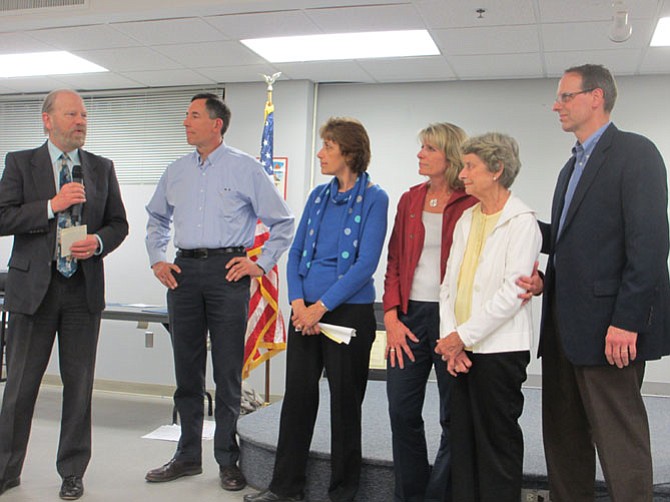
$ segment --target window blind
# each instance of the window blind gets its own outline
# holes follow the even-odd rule
[[[122,91],[111,93],[82,93],[88,113],[88,129],[85,149],[113,160],[120,184],[156,184],[169,163],[181,156],[192,151],[194,147],[186,143],[183,121],[192,96],[200,92],[211,92],[222,96],[223,87],[214,89],[184,88],[162,90]],[[46,140],[41,119],[41,106],[44,96],[34,97],[3,97],[0,101],[0,154],[3,160],[1,167],[4,171],[4,159],[7,152],[38,147]]]

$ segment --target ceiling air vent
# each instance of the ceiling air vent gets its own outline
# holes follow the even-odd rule
[[[82,6],[86,5],[88,0],[0,0],[0,12],[9,12],[27,10],[32,10],[50,8]]]

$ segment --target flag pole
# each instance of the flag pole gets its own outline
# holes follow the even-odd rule
[[[272,75],[262,75],[267,85],[267,99],[264,114],[266,118],[270,111],[273,111],[273,102],[272,98],[273,90],[273,85],[277,79],[281,76],[281,72],[277,72]],[[265,404],[269,406],[270,400],[270,382],[271,378],[270,358],[265,361]],[[277,315],[280,315],[279,310]]]

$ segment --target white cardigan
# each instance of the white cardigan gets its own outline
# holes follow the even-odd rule
[[[514,283],[521,275],[530,276],[541,249],[542,237],[533,211],[512,194],[506,203],[495,227],[486,240],[474,278],[471,316],[464,324],[456,325],[454,309],[458,278],[472,223],[474,206],[465,211],[455,227],[452,247],[440,293],[440,336],[444,338],[456,330],[464,344],[475,353],[493,353],[530,350],[532,343],[532,312],[531,301],[521,308],[522,301],[517,295],[525,291]]]

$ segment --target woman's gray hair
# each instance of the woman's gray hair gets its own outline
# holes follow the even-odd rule
[[[508,135],[496,132],[490,132],[485,134],[470,138],[462,146],[463,154],[474,154],[482,160],[490,172],[494,173],[503,168],[498,181],[504,188],[509,188],[520,171],[521,163],[519,157],[519,149],[518,144],[515,139]]]

